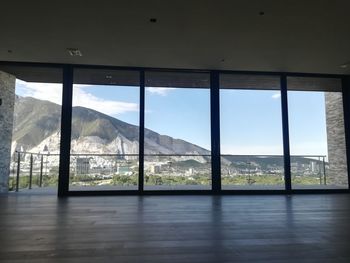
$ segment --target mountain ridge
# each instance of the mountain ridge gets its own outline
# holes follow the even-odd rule
[[[110,116],[92,109],[78,106],[72,108],[71,151],[87,153],[95,152],[102,153],[133,154],[138,152],[139,134],[139,127]],[[14,115],[14,123],[13,142],[17,150],[21,149],[25,151],[37,151],[41,152],[45,147],[52,152],[59,152],[59,146],[60,127],[61,117],[61,106],[52,102],[37,99],[30,97],[24,97],[16,96],[15,110]],[[145,154],[196,154],[203,155],[210,154],[210,151],[181,139],[176,139],[166,135],[162,135],[149,129],[145,129]]]

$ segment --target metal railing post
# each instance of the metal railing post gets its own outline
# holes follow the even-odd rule
[[[32,189],[32,182],[33,166],[33,154],[30,154],[30,166],[29,181],[29,187],[27,188]]]
[[[46,155],[45,169],[45,176],[48,176],[48,155]]]
[[[39,183],[39,187],[42,187],[43,173],[43,155],[41,155],[41,159],[40,170],[40,176]]]
[[[327,183],[326,176],[326,169],[325,160],[325,156],[323,156],[323,167],[324,181],[324,185],[328,184]]]
[[[16,192],[18,192],[19,188],[19,184],[20,168],[20,152],[17,152],[17,169],[16,184]]]
[[[323,178],[322,174],[321,170],[322,172],[322,170],[320,166],[321,165],[320,156],[318,156],[318,162],[319,166],[318,164],[319,170],[319,177],[320,185],[322,185],[322,176]],[[323,161],[324,163],[324,159],[323,157]]]

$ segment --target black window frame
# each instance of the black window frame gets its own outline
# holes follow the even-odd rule
[[[60,160],[58,190],[58,197],[100,195],[176,195],[191,194],[195,195],[210,194],[243,194],[247,195],[252,194],[292,194],[339,193],[350,193],[350,84],[350,75],[307,73],[281,72],[245,71],[223,70],[179,69],[160,68],[132,67],[70,64],[25,62],[0,61],[0,71],[2,66],[48,67],[52,67],[61,69],[63,73],[62,80],[63,85],[62,100],[61,129]],[[140,115],[139,120],[140,124],[139,133],[139,186],[137,190],[131,190],[81,191],[69,190],[70,143],[71,139],[72,98],[73,86],[73,76],[75,68],[82,68],[139,71],[140,80]],[[145,71],[159,71],[208,73],[210,76],[211,142],[212,176],[212,190],[151,190],[143,191],[144,186],[143,182],[144,174],[144,127],[145,95]],[[219,74],[271,75],[280,77],[281,106],[282,116],[283,152],[284,156],[285,190],[221,190],[221,183],[220,152],[220,123]],[[288,114],[287,77],[302,77],[335,78],[340,79],[342,84],[342,90],[344,121],[346,151],[347,155],[348,177],[348,189],[292,189],[291,184],[289,127]]]

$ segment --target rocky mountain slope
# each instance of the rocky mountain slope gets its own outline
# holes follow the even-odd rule
[[[91,109],[82,107],[73,107],[72,115],[71,152],[76,153],[125,154],[134,154],[138,153],[139,137],[139,127],[122,121]],[[25,151],[38,152],[48,151],[52,153],[59,151],[60,126],[61,106],[48,101],[44,101],[29,97],[17,97],[15,105],[13,141],[13,149]],[[211,154],[208,150],[180,139],[175,139],[166,135],[162,135],[145,128],[145,154]]]

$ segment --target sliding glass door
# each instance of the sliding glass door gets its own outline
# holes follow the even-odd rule
[[[207,190],[211,189],[211,168],[210,135],[210,101],[209,74],[199,73],[155,72],[146,72],[145,79],[146,86],[145,93],[145,115],[144,148],[145,153],[144,160],[144,190]]]
[[[335,189],[348,188],[348,179],[345,138],[343,107],[341,79],[300,77],[288,77],[288,95],[289,117],[289,125],[291,160],[292,189]]]
[[[281,105],[280,80],[278,76],[261,76],[229,74],[222,74],[220,77],[220,119],[221,163],[221,181],[223,190],[277,190],[284,189],[284,168],[281,111]]]
[[[81,191],[88,190],[138,190],[139,162],[139,96],[140,92],[138,71],[134,71],[76,68],[74,72],[74,78],[72,107],[70,165],[70,184],[69,189]]]

